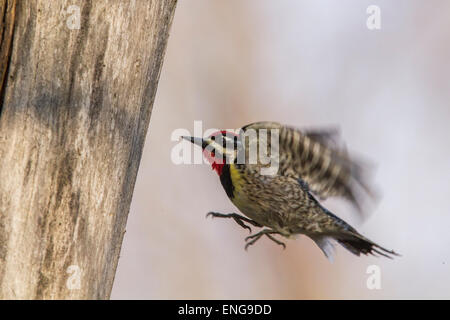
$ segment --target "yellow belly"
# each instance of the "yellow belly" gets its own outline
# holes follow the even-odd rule
[[[245,215],[250,218],[259,222],[258,211],[257,213],[258,208],[256,208],[248,198],[246,193],[243,189],[244,180],[241,175],[241,174],[234,164],[230,164],[230,176],[233,186],[234,186],[234,190],[233,194],[234,196],[231,200],[234,205]]]
[[[262,203],[262,199],[256,200],[253,194],[254,190],[249,189],[247,185],[247,176],[245,180],[240,171],[236,168],[234,164],[230,164],[230,178],[233,185],[234,186],[232,202],[244,215],[264,226],[276,230],[285,236],[289,236],[290,231],[279,224],[279,214],[276,212],[271,212],[267,203]],[[266,201],[270,201],[270,197],[267,197]]]

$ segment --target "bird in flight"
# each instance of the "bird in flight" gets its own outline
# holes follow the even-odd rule
[[[302,234],[311,238],[329,259],[333,259],[336,242],[357,256],[364,255],[380,255],[390,258],[399,254],[384,248],[360,234],[357,230],[325,208],[319,201],[331,197],[342,197],[351,202],[358,210],[362,212],[362,197],[373,194],[365,179],[363,167],[352,159],[336,139],[337,130],[301,130],[274,122],[256,122],[240,128],[237,133],[223,130],[215,133],[206,138],[184,136],[183,138],[202,148],[203,153],[219,177],[224,189],[231,202],[244,214],[209,212],[207,216],[233,219],[238,225],[251,231],[250,225],[262,230],[246,238],[246,249],[264,236],[285,248],[284,243],[274,236],[289,238],[295,235]]]

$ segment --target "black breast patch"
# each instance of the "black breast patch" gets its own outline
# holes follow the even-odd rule
[[[221,183],[226,192],[227,195],[231,200],[234,196],[234,187],[232,183],[230,172],[230,168],[229,164],[224,164],[220,178]]]

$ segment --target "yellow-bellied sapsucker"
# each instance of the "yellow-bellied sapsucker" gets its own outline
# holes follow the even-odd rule
[[[273,235],[280,235],[287,238],[293,235],[302,234],[311,238],[322,250],[328,258],[332,259],[335,241],[356,255],[379,254],[390,258],[397,254],[380,246],[361,235],[354,228],[322,206],[315,197],[322,199],[334,196],[343,197],[351,201],[357,208],[361,209],[359,200],[362,194],[370,192],[370,188],[363,178],[362,168],[350,158],[347,152],[337,144],[332,131],[300,130],[273,122],[257,122],[241,128],[238,134],[220,130],[207,138],[187,137],[183,138],[201,147],[205,156],[219,176],[226,193],[232,202],[245,216],[234,213],[226,214],[211,212],[207,214],[216,217],[233,218],[240,226],[252,230],[246,223],[259,227],[266,227],[261,231],[246,238],[246,248],[254,243],[264,235],[284,247],[284,243],[276,239]]]

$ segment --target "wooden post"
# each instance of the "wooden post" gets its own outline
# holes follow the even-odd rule
[[[0,0],[1,25],[0,58],[1,101],[0,106],[0,299],[106,299],[110,296],[136,177],[148,126],[171,23],[177,0],[128,1],[112,0],[44,0],[28,1]]]

